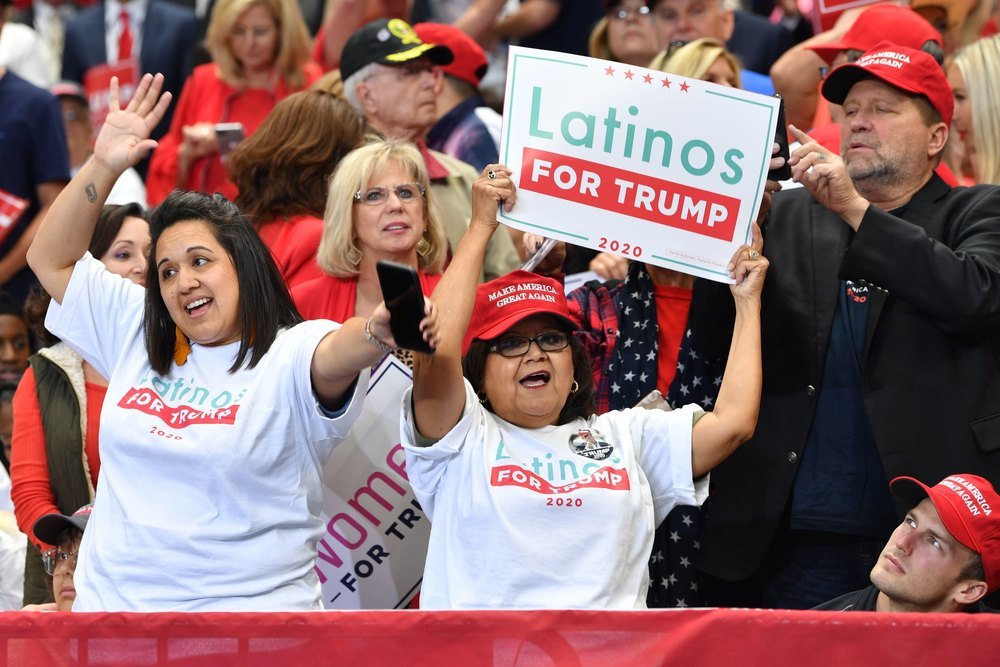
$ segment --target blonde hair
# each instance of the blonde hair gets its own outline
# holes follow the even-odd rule
[[[423,185],[425,192],[423,203],[425,229],[417,250],[419,268],[426,273],[441,273],[448,246],[444,230],[432,206],[430,182],[424,160],[414,145],[403,141],[374,139],[356,149],[343,158],[331,179],[324,218],[324,228],[317,254],[317,262],[323,271],[336,277],[347,278],[358,275],[360,262],[364,251],[358,245],[354,228],[355,192],[366,190],[374,175],[393,163],[398,164],[410,174],[414,181]]]
[[[971,108],[973,134],[975,141],[975,159],[976,177],[979,183],[1000,184],[1000,88],[997,83],[1000,79],[1000,35],[985,39],[981,39],[962,48],[955,53],[953,63],[959,70],[964,78]]]
[[[741,87],[740,72],[742,68],[741,64],[736,56],[727,50],[721,42],[713,38],[700,38],[674,50],[667,50],[658,55],[650,64],[649,68],[694,79],[702,79],[719,57],[723,58],[733,69],[736,79],[736,87]]]
[[[238,88],[245,84],[243,68],[230,50],[229,41],[233,27],[242,15],[253,6],[260,5],[269,9],[276,23],[278,38],[273,67],[276,73],[290,88],[297,89],[302,88],[306,82],[303,66],[310,60],[311,40],[297,1],[289,0],[219,0],[212,13],[206,36],[206,46],[218,68],[221,78],[227,83]]]
[[[588,54],[592,57],[608,60],[616,60],[616,57],[611,53],[608,34],[609,21],[607,16],[603,16],[594,27],[589,37],[588,44]]]

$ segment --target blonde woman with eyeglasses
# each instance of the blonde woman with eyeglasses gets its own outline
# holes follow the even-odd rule
[[[382,299],[375,268],[378,260],[388,260],[408,265],[418,270],[424,294],[430,294],[440,279],[447,250],[447,241],[433,204],[427,170],[417,148],[405,142],[379,139],[352,151],[340,163],[331,180],[317,260],[325,275],[298,285],[292,291],[292,297],[302,315],[307,319],[320,318],[344,321],[353,316],[369,316]]]

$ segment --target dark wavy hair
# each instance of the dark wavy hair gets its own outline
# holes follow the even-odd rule
[[[579,385],[578,391],[570,393],[558,417],[557,425],[566,424],[578,418],[588,418],[595,413],[594,386],[589,353],[576,336],[570,333],[570,349],[572,355],[574,378]],[[485,391],[484,385],[486,361],[490,353],[488,349],[493,341],[474,339],[463,358],[463,372],[478,396]],[[489,412],[494,412],[488,401],[483,404]]]
[[[247,368],[254,368],[269,350],[280,328],[294,325],[302,321],[271,254],[259,237],[254,227],[235,205],[223,196],[175,190],[150,215],[151,245],[146,284],[145,319],[145,343],[150,364],[157,373],[166,374],[172,365],[176,341],[176,325],[170,316],[160,291],[159,274],[156,268],[156,250],[159,238],[165,230],[181,221],[200,221],[208,225],[215,238],[226,251],[234,265],[239,293],[240,344],[235,361],[228,371],[233,374],[245,364]]]

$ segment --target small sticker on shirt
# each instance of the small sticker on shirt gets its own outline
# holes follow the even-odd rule
[[[613,447],[600,432],[592,429],[579,429],[576,434],[570,436],[569,443],[570,449],[576,454],[581,455],[594,460],[604,460],[611,456],[613,451]]]
[[[856,303],[866,303],[868,299],[869,287],[865,286],[859,285],[849,280],[846,281],[846,294],[849,299]]]

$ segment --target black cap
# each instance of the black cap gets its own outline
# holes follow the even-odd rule
[[[397,65],[425,56],[438,65],[446,65],[452,63],[453,55],[450,49],[445,46],[425,43],[416,34],[411,26],[405,20],[394,18],[373,21],[363,26],[351,35],[344,47],[340,64],[341,79],[345,81],[362,68],[370,64]]]
[[[57,545],[64,531],[68,529],[74,529],[84,532],[94,505],[89,504],[80,508],[70,516],[59,514],[50,514],[40,517],[33,526],[33,531],[37,539],[47,544]]]

